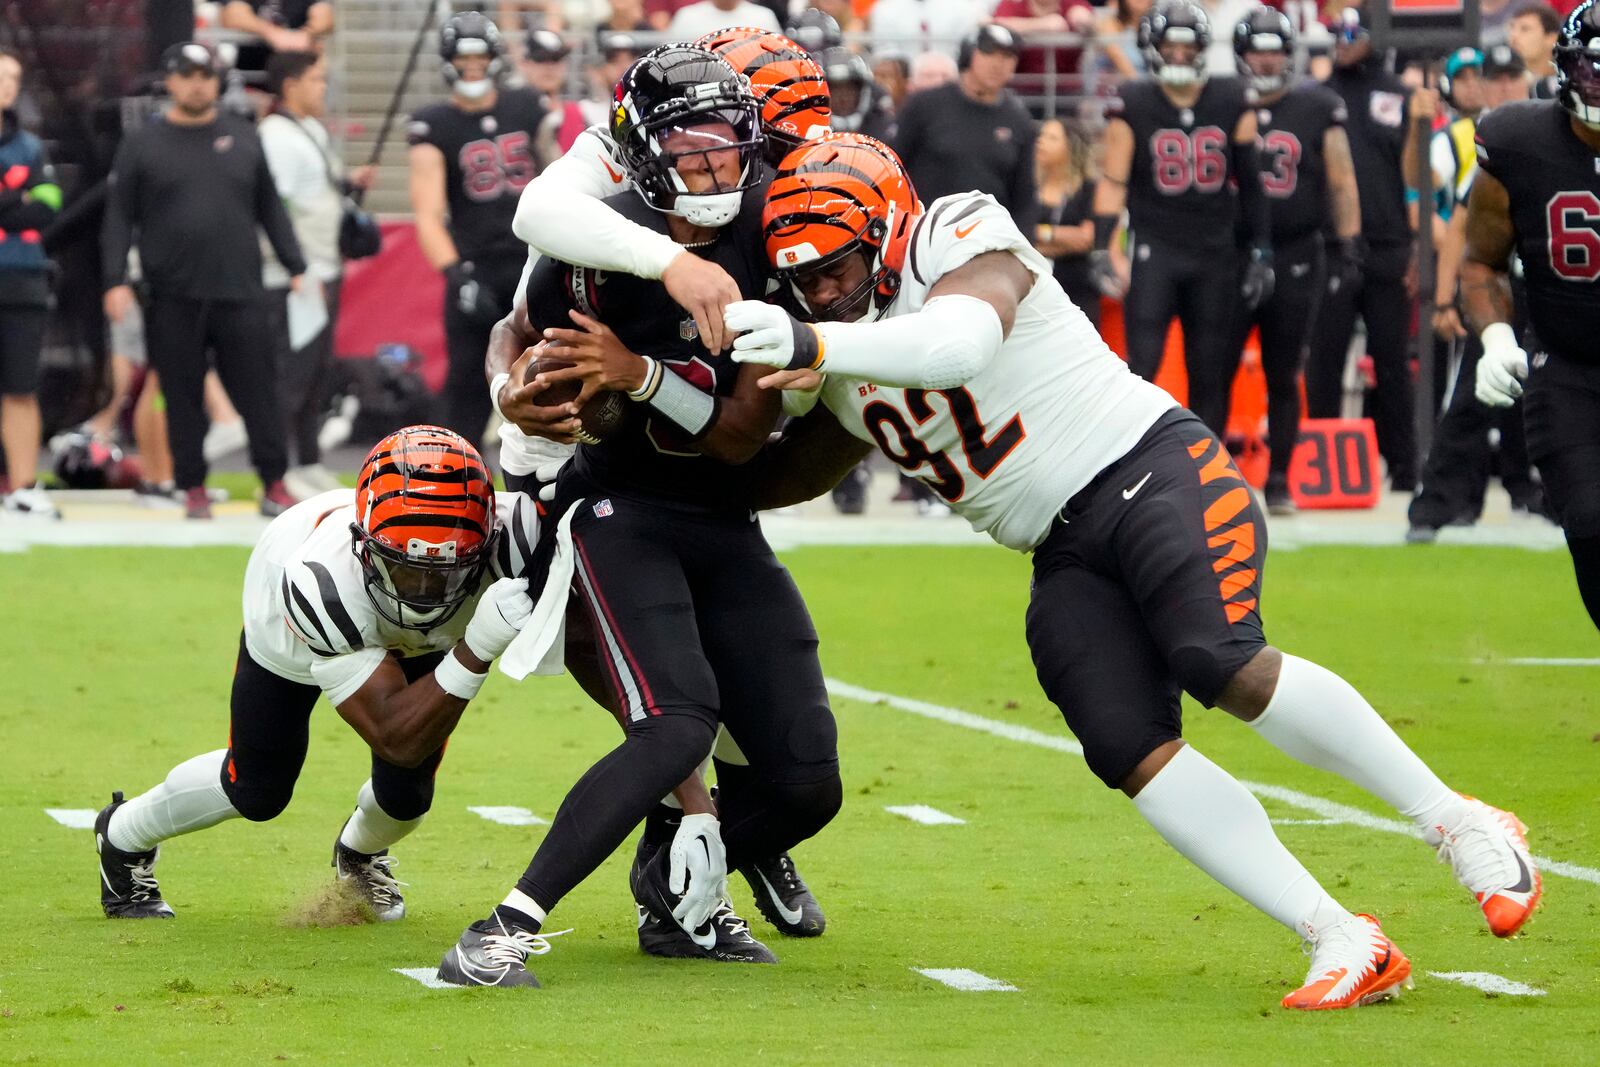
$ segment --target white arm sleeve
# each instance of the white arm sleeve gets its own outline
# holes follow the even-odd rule
[[[658,278],[683,249],[668,237],[625,219],[600,201],[627,188],[622,170],[612,158],[610,141],[593,127],[583,132],[564,156],[553,162],[522,191],[512,227],[517,237],[543,255],[582,267],[626,273],[643,278]]]
[[[987,301],[961,293],[937,296],[915,313],[869,323],[826,323],[817,327],[823,341],[822,366],[828,375],[854,378],[900,388],[942,389],[963,385],[982,371],[1000,350],[1005,334],[998,312]]]

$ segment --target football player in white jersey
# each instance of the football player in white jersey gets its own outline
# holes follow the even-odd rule
[[[506,650],[534,609],[523,573],[539,537],[534,504],[522,494],[494,494],[491,475],[471,443],[442,427],[412,426],[392,434],[375,446],[362,467],[357,488],[328,491],[291,508],[268,525],[247,564],[243,597],[244,624],[232,688],[229,746],[183,761],[150,791],[125,801],[119,791],[95,821],[103,909],[111,918],[165,918],[173,916],[153,873],[161,841],[233,818],[269,821],[287,806],[307,752],[309,717],[322,694],[372,748],[372,771],[334,845],[333,866],[381,920],[401,919],[405,911],[388,848],[415,829],[431,805],[434,779],[446,740],[486,678],[491,662]]]
[[[1222,446],[1198,418],[1131,373],[1094,332],[1003,209],[975,192],[941,198],[924,211],[893,152],[861,135],[836,133],[786,157],[769,189],[763,227],[770,260],[791,285],[806,322],[769,303],[746,301],[725,310],[737,357],[782,368],[764,384],[814,391],[847,431],[927,482],[976,527],[1035,560],[1026,632],[1041,684],[1081,742],[1090,768],[1109,786],[1123,790],[1162,837],[1219,882],[1299,934],[1313,948],[1309,978],[1282,1003],[1300,1009],[1344,1008],[1393,995],[1409,976],[1410,964],[1371,917],[1346,912],[1278,841],[1260,804],[1238,781],[1181,740],[1180,691],[1236,715],[1286,754],[1360,785],[1411,818],[1480,903],[1493,933],[1507,937],[1521,927],[1540,897],[1540,881],[1516,816],[1454,793],[1416,757],[1358,693],[1337,674],[1267,645],[1257,607],[1267,528],[1253,495]]]

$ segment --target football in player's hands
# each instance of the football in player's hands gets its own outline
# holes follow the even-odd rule
[[[586,401],[577,415],[582,429],[575,435],[581,443],[595,444],[616,432],[622,425],[628,414],[629,407],[625,394],[612,390],[600,390]],[[536,406],[551,407],[576,401],[583,383],[574,379],[552,383],[530,400]],[[530,360],[525,371],[524,382],[532,382],[541,374],[569,368],[573,363],[560,359],[540,356]]]

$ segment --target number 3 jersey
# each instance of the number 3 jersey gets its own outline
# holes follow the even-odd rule
[[[965,193],[935,200],[917,223],[910,240],[900,290],[885,317],[919,312],[937,280],[984,252],[1012,251],[1036,277],[1031,290],[1019,305],[1012,329],[994,359],[964,386],[942,390],[899,389],[852,379],[827,377],[820,397],[850,433],[877,445],[894,462],[929,485],[975,528],[1014,550],[1028,551],[1044,538],[1058,509],[1102,470],[1128,452],[1163,413],[1178,405],[1169,394],[1131,373],[1053,278],[1051,265],[1035,251],[1004,209],[989,194]]]
[[[1276,102],[1256,107],[1262,186],[1269,200],[1273,246],[1282,247],[1320,231],[1329,218],[1326,162],[1323,152],[1327,130],[1344,125],[1346,108],[1340,96],[1319,85],[1308,83],[1293,88]]]
[[[1600,365],[1600,184],[1600,155],[1576,137],[1567,113],[1557,102],[1544,100],[1507,103],[1481,115],[1476,132],[1479,167],[1504,185],[1509,195],[1510,213],[1524,274],[1530,320],[1538,340],[1549,351],[1573,362]]]
[[[532,500],[520,493],[496,493],[497,538],[494,556],[475,595],[441,625],[425,631],[397,627],[379,614],[366,591],[364,574],[353,549],[351,526],[356,520],[354,489],[339,489],[317,495],[288,509],[268,525],[247,563],[243,595],[244,637],[251,658],[280,677],[321,688],[335,706],[354,694],[390,652],[406,657],[450,649],[462,638],[482,590],[499,577],[523,575],[538,539],[538,521]]]
[[[538,94],[526,89],[500,89],[494,107],[483,111],[466,111],[445,100],[415,111],[407,127],[409,145],[434,145],[444,157],[450,232],[462,260],[472,261],[505,258],[521,261],[526,249],[510,229],[520,194],[540,170],[533,143],[545,111]]]
[[[1233,77],[1208,78],[1193,106],[1176,106],[1155,80],[1147,78],[1125,83],[1107,108],[1107,118],[1120,118],[1132,129],[1134,146],[1127,198],[1130,226],[1138,239],[1195,248],[1234,245],[1235,193],[1230,187],[1232,135],[1241,117],[1249,109],[1244,81]]]

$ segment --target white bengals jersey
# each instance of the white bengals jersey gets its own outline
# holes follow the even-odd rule
[[[304,684],[319,686],[335,706],[352,696],[391,652],[406,657],[451,649],[461,638],[483,588],[499,577],[521,575],[531,558],[538,534],[537,510],[524,494],[496,493],[497,528],[501,530],[493,560],[474,595],[441,625],[424,632],[393,625],[378,612],[367,594],[362,568],[353,550],[352,523],[356,521],[354,489],[339,489],[317,495],[288,509],[269,524],[247,562],[243,596],[245,644],[252,659],[281,677]]]
[[[1050,263],[1037,253],[994,197],[974,192],[942,197],[929,206],[911,234],[899,292],[885,314],[889,317],[919,312],[935,282],[981,253],[1012,251],[1037,277],[1019,307],[1011,330],[995,358],[965,386],[937,390],[903,389],[836,377],[827,377],[820,397],[850,433],[875,444],[898,465],[930,486],[975,528],[1008,547],[1026,552],[1043,540],[1059,508],[1106,467],[1127,453],[1150,426],[1176,403],[1169,394],[1131,373],[1053,278]]]

